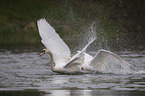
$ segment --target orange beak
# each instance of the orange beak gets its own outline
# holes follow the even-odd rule
[[[43,51],[42,49],[40,56],[44,55],[45,53],[44,49]]]
[[[43,52],[39,55],[41,56],[45,54],[45,52]]]

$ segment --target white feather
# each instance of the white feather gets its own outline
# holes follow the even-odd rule
[[[131,70],[131,65],[122,59],[117,55],[109,51],[101,49],[101,50],[98,51],[98,52],[93,58],[90,63],[90,65],[93,69],[93,70],[104,73],[110,73],[121,74],[130,73],[132,69]]]
[[[84,59],[88,59],[84,57],[86,57],[86,54],[88,58],[88,55],[89,55],[90,58],[90,55],[88,54],[86,52],[87,47],[97,38],[92,38],[84,48],[80,51],[78,51],[78,53],[73,56],[67,63],[65,67],[67,67],[71,64],[72,67],[72,63],[71,62],[77,58],[79,58],[80,65],[81,67],[84,62],[84,61],[88,61]]]
[[[60,64],[57,66],[63,66],[61,67],[65,66],[66,63],[64,63],[70,59],[70,57],[71,53],[69,48],[65,43],[55,31],[56,30],[52,27],[51,26],[45,19],[41,19],[37,21],[39,32],[40,35],[42,39],[42,42],[48,50],[50,50],[53,54],[55,64]]]

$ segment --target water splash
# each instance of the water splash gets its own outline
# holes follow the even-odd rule
[[[107,35],[104,31],[104,30],[100,25],[99,21],[93,21],[87,29],[85,29],[84,34],[84,41],[86,42],[90,41],[94,38],[96,38],[95,43],[91,44],[91,49],[95,51],[99,50],[100,49],[107,49],[107,50],[111,48],[107,45],[109,45],[108,41],[109,43],[107,36]]]
[[[94,69],[96,70],[95,73],[99,73],[97,72],[102,73],[106,73],[121,74],[145,74],[145,70],[139,69],[141,70],[136,70],[136,68],[131,64],[130,64],[127,62],[120,58],[119,59],[115,58],[114,57],[110,55],[109,58],[103,60],[103,64],[102,62],[98,62],[101,64],[96,66],[98,67]]]
[[[88,27],[89,30],[88,31],[89,35],[88,33],[89,41],[89,42],[92,41],[92,40],[97,38],[96,31],[96,26],[94,21],[89,28]]]
[[[110,60],[102,60],[106,63],[103,62],[101,65],[101,67],[102,68],[98,69],[100,66],[99,67],[97,66],[98,67],[97,70],[98,72],[105,73],[121,74],[144,74],[145,72],[145,71],[141,70],[137,71],[132,64],[130,64],[121,58],[117,55],[111,52],[111,54],[112,54],[114,55],[109,55],[108,58]],[[86,33],[85,40],[88,41],[92,40],[92,39],[96,38],[98,39],[96,40],[100,40],[98,38],[101,38],[99,37],[100,36],[103,34],[99,33],[101,34],[96,34],[97,32],[96,30],[99,28],[97,27],[95,22],[93,22],[87,30]],[[108,47],[108,43],[107,39],[104,36],[100,37],[103,39],[101,42],[99,42],[99,45],[103,45],[103,43],[106,49],[111,49],[109,48]],[[98,49],[99,51],[99,48],[95,46],[91,47],[95,50],[95,53]],[[100,49],[102,49],[101,47],[103,46],[100,46]],[[98,42],[95,42],[96,45]],[[91,46],[93,45],[92,43]]]
[[[88,28],[86,28],[83,30],[82,30],[81,34],[82,32],[81,36],[80,40],[81,38],[80,43],[81,41],[80,49],[82,49],[87,43],[88,45],[88,42],[92,41],[92,40],[97,38],[96,31],[96,26],[95,22],[92,22]],[[91,47],[96,43],[92,43],[89,47],[91,46]],[[95,39],[95,41],[96,41],[96,40]]]

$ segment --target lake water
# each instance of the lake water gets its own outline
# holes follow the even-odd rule
[[[136,71],[136,74],[90,74],[70,75],[60,74],[52,72],[49,65],[50,61],[48,53],[41,57],[39,56],[40,52],[43,47],[41,46],[22,46],[20,47],[1,47],[0,50],[0,96],[75,96],[109,96],[144,96],[145,92],[145,51],[120,51],[114,52],[117,54],[127,61],[133,65]],[[94,55],[96,53],[94,52],[89,52]]]

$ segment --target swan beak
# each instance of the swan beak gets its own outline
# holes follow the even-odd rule
[[[44,55],[45,54],[45,50],[42,50],[40,56]]]
[[[39,55],[41,56],[45,54],[45,52],[43,52]]]

